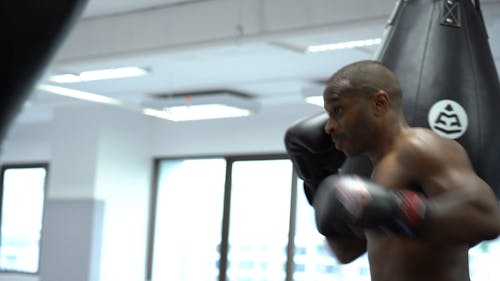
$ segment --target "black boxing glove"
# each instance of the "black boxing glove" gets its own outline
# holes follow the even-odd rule
[[[299,177],[304,181],[304,188],[307,199],[312,204],[317,187],[324,178],[330,175],[338,173],[339,169],[343,164],[346,159],[345,153],[337,150],[329,135],[327,135],[324,129],[328,118],[328,114],[322,113],[304,119],[289,127],[285,135],[284,141],[287,152]]]
[[[382,230],[410,236],[418,236],[419,225],[430,216],[427,201],[423,196],[410,190],[392,191],[357,176],[333,176],[328,177],[318,186],[318,190],[313,203],[316,221],[319,232],[325,235],[333,235],[343,231],[348,227],[357,227],[370,228],[378,231]]]

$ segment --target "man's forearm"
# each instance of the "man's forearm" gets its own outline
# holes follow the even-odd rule
[[[345,264],[349,263],[353,261],[362,255],[366,252],[366,239],[363,237],[359,237],[345,238],[340,240],[329,237],[326,237],[326,240],[330,249],[331,249],[340,263]]]

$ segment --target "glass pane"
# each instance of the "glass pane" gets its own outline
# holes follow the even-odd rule
[[[228,266],[227,276],[229,281],[266,280],[272,281],[285,280],[289,223],[291,191],[292,166],[290,160],[264,160],[260,161],[245,161],[235,162],[233,166],[231,209],[229,237]]]
[[[46,168],[11,168],[5,170],[3,181],[1,228],[0,261],[0,269],[10,271],[15,271],[35,273],[38,271],[40,247],[39,247],[42,224]]]
[[[295,264],[293,279],[294,281],[323,280],[334,281],[338,280],[361,281],[370,281],[370,276],[367,256],[366,254],[354,261],[346,265],[339,264],[328,247],[324,238],[316,229],[313,207],[307,201],[303,188],[303,181],[299,180],[298,185],[296,224],[294,264]]]
[[[159,182],[157,198],[157,209],[155,225],[155,239],[153,247],[152,281],[174,280],[179,281],[215,281],[218,277],[219,246],[221,238],[226,163],[224,159],[197,159],[195,160],[184,160],[162,161],[159,168]]]
[[[469,266],[470,270],[471,280],[494,281],[499,280],[500,276],[500,267],[498,266],[500,258],[500,237],[495,240],[483,242],[470,249],[469,254],[470,264]]]

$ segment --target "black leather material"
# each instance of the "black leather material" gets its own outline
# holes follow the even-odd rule
[[[325,133],[325,127],[328,117],[325,113],[322,113],[301,119],[287,129],[284,140],[285,146],[290,159],[293,164],[299,178],[304,181],[304,190],[308,201],[312,204],[314,196],[319,185],[327,176],[339,173],[343,174],[345,173],[350,174],[354,173],[365,177],[369,177],[373,169],[371,163],[362,158],[349,158],[347,164],[345,154],[337,150],[330,136]]]
[[[284,141],[287,152],[293,164],[299,178],[304,181],[304,190],[306,197],[311,204],[317,188],[321,181],[327,176],[338,173],[339,169],[347,158],[343,152],[336,150],[335,146],[330,137],[324,130],[327,119],[326,114],[318,114],[303,119],[290,126],[286,131]]]
[[[497,119],[497,113],[500,108],[500,86],[489,44],[486,30],[481,13],[478,0],[474,6],[470,0],[406,0],[397,2],[386,28],[382,44],[375,57],[396,73],[399,78],[403,90],[404,108],[405,116],[411,126],[431,128],[443,136],[455,139],[464,146],[478,175],[491,185],[500,200],[500,128],[494,126]],[[347,158],[341,169],[341,173],[364,175],[370,175],[371,164],[367,157]]]
[[[404,94],[404,110],[406,118],[412,126],[427,127],[446,137],[455,139],[465,147],[478,175],[491,185],[500,199],[500,130],[496,123],[498,119],[497,113],[500,108],[500,84],[489,45],[487,32],[482,17],[479,5],[474,6],[471,0],[408,0],[399,2],[386,29],[386,36],[376,58],[381,61],[398,75]],[[436,103],[443,100],[452,100],[442,102],[440,108],[432,108]],[[461,112],[460,105],[466,113]]]
[[[0,141],[4,138],[10,124],[22,108],[34,85],[42,74],[56,51],[70,30],[81,14],[88,0],[54,0],[46,1],[24,0],[0,1],[0,13],[1,39],[3,50],[1,55],[0,92]]]

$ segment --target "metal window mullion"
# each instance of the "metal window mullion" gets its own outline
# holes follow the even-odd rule
[[[224,199],[224,203],[222,223],[221,236],[220,254],[219,267],[219,281],[226,281],[227,275],[228,262],[229,228],[230,215],[231,197],[232,173],[232,168],[234,161],[226,158],[227,163],[226,170],[225,186]]]
[[[287,251],[286,274],[286,281],[293,281],[294,267],[295,243],[294,243],[296,224],[297,199],[297,175],[295,169],[293,169],[292,174],[291,194],[290,203],[290,209],[289,230]]]

